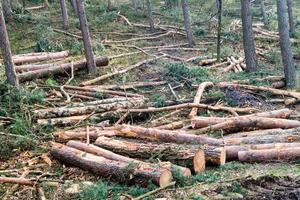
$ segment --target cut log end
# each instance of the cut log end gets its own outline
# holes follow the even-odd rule
[[[205,169],[205,154],[203,150],[199,149],[195,154],[194,159],[193,157],[193,161],[194,169],[195,173],[199,173],[204,171]]]
[[[224,147],[221,147],[217,149],[220,150],[220,158],[219,163],[220,165],[224,165],[226,162],[226,149]]]
[[[159,184],[161,188],[162,187],[166,186],[170,184],[172,180],[172,174],[169,170],[165,170],[161,175],[159,180]]]

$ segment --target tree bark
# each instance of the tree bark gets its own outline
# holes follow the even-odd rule
[[[78,11],[77,4],[76,0],[70,0],[71,2],[71,4],[73,8],[75,15],[78,16]]]
[[[222,21],[222,0],[216,0],[218,13],[217,16],[218,14],[218,25],[217,42],[217,61],[220,62],[221,58],[221,43]]]
[[[264,0],[260,0],[260,1],[262,20],[264,24],[264,26],[268,31],[269,27],[269,21],[268,16],[266,11],[265,2]]]
[[[289,36],[287,9],[287,0],[277,0],[277,6],[278,24],[278,28],[280,40],[280,46],[281,50],[282,60],[284,67],[285,79],[287,88],[290,89],[294,88],[296,85],[296,67],[294,63]]]
[[[94,56],[91,43],[89,31],[86,17],[84,7],[84,0],[76,0],[77,4],[79,20],[80,22],[80,26],[82,34],[85,52],[86,60],[87,62],[88,72],[92,74],[95,74],[97,69],[96,68],[96,64],[94,58]]]
[[[35,184],[35,182],[30,180],[31,179],[19,178],[4,177],[0,177],[0,183],[4,184],[7,183],[17,184],[30,186],[34,186]]]
[[[187,39],[188,41],[189,47],[193,47],[195,44],[193,37],[193,35],[191,27],[191,22],[189,6],[187,0],[181,0],[183,13],[184,20],[184,24],[186,32]]]
[[[146,0],[147,12],[147,16],[149,21],[150,29],[153,33],[155,30],[155,26],[153,17],[152,13],[152,9],[151,0]]]
[[[286,109],[280,109],[282,110],[277,110],[259,113],[248,115],[243,116],[226,118],[216,117],[193,117],[191,120],[192,129],[193,128],[197,129],[198,128],[202,128],[217,124],[222,123],[229,120],[239,119],[244,118],[242,119],[247,119],[250,117],[258,117],[277,118],[288,118],[293,112],[292,110]]]
[[[0,2],[0,45],[3,57],[3,60],[5,68],[5,72],[7,79],[8,83],[14,86],[18,86],[18,81],[12,58],[12,55],[9,40],[8,36],[5,22],[3,14],[2,4]]]
[[[112,177],[116,178],[119,182],[129,182],[133,180],[134,182],[138,182],[138,178],[146,184],[149,180],[154,182],[157,186],[164,186],[170,183],[172,179],[172,175],[169,170],[161,169],[154,169],[144,168],[135,164],[122,162],[118,161],[114,161],[106,158],[88,153],[69,147],[55,143],[52,143],[51,154],[54,158],[59,160],[65,163],[73,165],[82,169],[87,170],[91,172],[99,175],[103,177]]]
[[[241,11],[242,21],[243,37],[243,41],[244,49],[246,64],[246,71],[249,72],[253,72],[257,70],[257,60],[256,56],[254,38],[252,26],[252,17],[251,4],[251,0],[241,0]]]
[[[8,22],[13,20],[13,15],[12,4],[11,0],[4,0],[2,1],[3,3],[3,7],[4,15],[7,22],[8,20]]]
[[[67,63],[61,65],[33,71],[25,72],[21,74],[18,75],[18,77],[21,83],[22,82],[27,81],[39,78],[47,77],[51,75],[62,74],[66,74],[71,71],[72,65],[71,63]],[[87,65],[87,62],[82,60],[83,61],[78,61],[73,63],[73,67],[74,71],[83,70],[81,69],[86,69]],[[109,61],[107,57],[99,57],[97,58],[96,59],[96,65],[99,66],[107,66]]]
[[[191,176],[191,171],[187,168],[175,165],[169,162],[168,163],[164,162],[154,163],[149,163],[141,161],[127,157],[120,155],[108,150],[99,147],[94,145],[84,143],[77,141],[68,141],[67,146],[75,148],[82,151],[96,155],[101,156],[108,159],[118,161],[137,164],[137,165],[149,168],[159,168],[166,169],[172,171],[172,167],[179,169],[183,176]]]
[[[295,32],[295,26],[293,14],[293,0],[287,0],[288,13],[289,23],[289,28],[290,36],[293,37]]]
[[[63,27],[66,31],[69,27],[69,23],[68,14],[66,6],[66,4],[65,0],[60,0],[61,13],[63,21]]]
[[[95,144],[102,147],[121,154],[133,157],[147,159],[156,157],[160,159],[181,164],[183,160],[189,166],[194,166],[194,171],[201,172],[205,167],[205,163],[212,165],[221,165],[225,164],[225,149],[222,147],[215,147],[196,145],[183,145],[168,143],[159,143],[135,141],[119,140],[111,138],[104,137],[100,137],[96,140]],[[202,154],[201,152],[205,152]]]
[[[238,157],[240,161],[245,162],[262,162],[281,161],[294,161],[299,159],[300,157],[300,147],[295,147],[293,148],[278,148],[272,149],[256,150],[242,151],[238,152]]]
[[[111,0],[107,0],[107,9],[108,11],[112,11],[113,10],[113,6]]]

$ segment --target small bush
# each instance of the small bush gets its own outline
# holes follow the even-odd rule
[[[100,182],[94,186],[86,188],[81,194],[81,198],[79,199],[86,200],[103,200],[107,199],[108,193],[108,189],[106,184],[102,182]]]
[[[155,107],[162,107],[166,106],[166,100],[159,94],[154,94],[153,96],[152,94],[151,101],[154,102]]]

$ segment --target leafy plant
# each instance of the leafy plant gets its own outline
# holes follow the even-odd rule
[[[80,196],[82,200],[103,200],[107,199],[108,193],[108,189],[106,184],[100,181],[100,182],[95,185],[96,186],[89,187],[83,190],[83,191]]]
[[[155,94],[153,95],[152,95],[151,99],[154,103],[155,107],[164,107],[166,104],[166,100],[159,94]]]

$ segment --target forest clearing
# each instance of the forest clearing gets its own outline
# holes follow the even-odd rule
[[[300,82],[298,65],[300,61],[300,37],[300,2],[289,0],[124,0],[3,0],[0,9],[0,46],[1,50],[0,93],[0,199],[120,199],[124,200],[157,199],[163,200],[178,199],[300,199]]]

